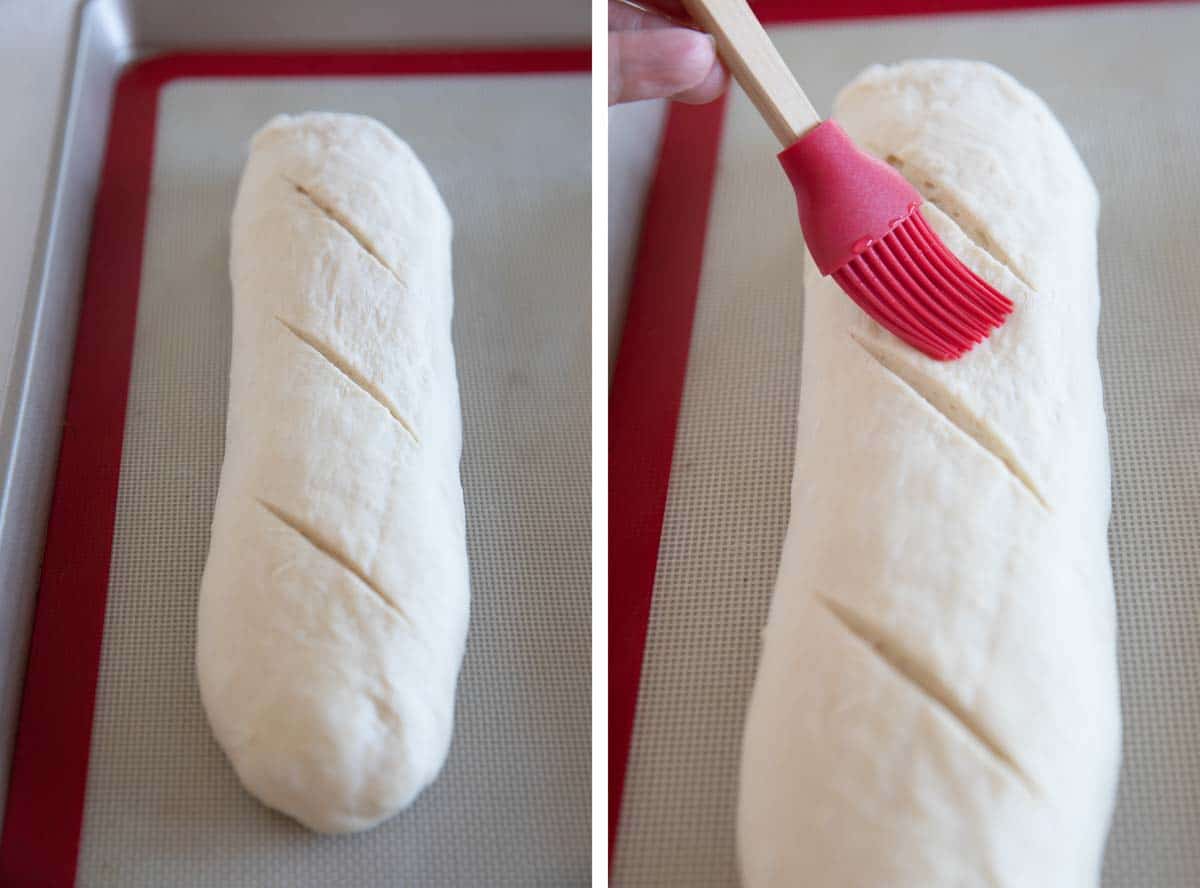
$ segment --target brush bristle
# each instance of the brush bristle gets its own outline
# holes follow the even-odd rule
[[[947,249],[916,209],[909,216],[831,275],[838,284],[867,314],[899,338],[939,361],[957,359],[986,338],[1012,313],[1013,303],[976,275]]]

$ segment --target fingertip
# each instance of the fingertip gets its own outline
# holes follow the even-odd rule
[[[705,104],[718,98],[724,93],[728,86],[728,74],[722,63],[714,56],[708,71],[702,80],[695,86],[669,97],[673,100],[687,104]]]
[[[662,98],[684,94],[707,81],[716,62],[715,45],[708,35],[684,27],[631,32],[613,32],[609,34],[610,68],[610,103],[651,98]]]
[[[701,84],[709,77],[713,67],[719,65],[713,38],[705,33],[688,29],[676,29],[674,35],[678,42],[675,52],[679,83],[684,84],[679,92],[691,90]]]
[[[664,98],[688,91],[708,77],[716,58],[716,51],[710,36],[687,28],[668,28],[643,31],[613,31],[608,37],[608,96],[611,102],[630,102],[648,98]]]

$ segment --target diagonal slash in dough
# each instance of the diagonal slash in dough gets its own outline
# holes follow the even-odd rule
[[[961,708],[931,680],[903,658],[891,651],[879,633],[869,627],[866,621],[844,604],[822,595],[817,595],[816,600],[846,631],[868,647],[895,672],[936,705],[978,742],[997,763],[1000,767],[1014,776],[1036,796],[1036,786],[1009,754],[995,741],[989,737],[975,719]]]
[[[396,270],[383,259],[367,237],[360,229],[334,209],[321,201],[309,190],[294,180],[285,177],[295,190],[309,201],[312,206],[349,235],[365,253],[381,266],[399,285],[407,290],[407,286]]]
[[[859,334],[851,331],[849,335],[860,348],[886,372],[898,380],[925,401],[950,423],[990,454],[1000,461],[1017,482],[1029,492],[1043,508],[1049,510],[1050,506],[1031,478],[1002,439],[952,394],[931,380],[923,379],[918,371],[894,359],[889,359],[877,345],[869,342]]]
[[[313,528],[286,513],[278,507],[262,499],[256,499],[257,503],[277,519],[304,538],[309,544],[344,568],[355,577],[383,603],[386,607],[397,615],[406,623],[411,626],[412,622],[404,611],[380,590],[355,563],[342,553],[329,541],[325,539]]]
[[[419,444],[419,439],[410,423],[404,419],[397,409],[380,389],[354,369],[347,361],[325,344],[276,315],[275,319],[299,340],[314,350],[339,372],[383,407],[402,428]]]

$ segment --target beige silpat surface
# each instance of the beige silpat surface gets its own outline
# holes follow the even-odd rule
[[[584,75],[177,81],[160,98],[147,230],[77,884],[101,886],[345,886],[457,884],[560,886],[585,880],[590,858],[589,361],[587,80]],[[449,755],[438,777],[406,810],[367,831],[347,836],[319,836],[260,803],[242,785],[204,718],[195,671],[196,606],[222,458],[231,352],[230,219],[253,134],[280,113],[296,115],[316,107],[371,116],[401,136],[427,169],[453,218],[453,342],[462,402],[462,481],[471,587],[470,629],[457,687]],[[336,316],[281,291],[259,318],[273,347],[295,358],[296,379],[263,376],[259,384],[297,393],[306,375],[328,374],[334,362],[354,372],[339,381],[339,396],[360,419],[344,451],[379,461],[409,458],[388,406],[411,423],[435,457],[453,460],[452,447],[435,448],[440,413],[424,411],[402,384],[416,374],[380,363],[337,327],[380,320],[344,302]],[[290,566],[274,578],[281,598],[327,583],[331,593],[296,614],[298,622],[337,623],[360,637],[405,632],[401,617],[332,559],[298,547],[297,531],[265,509],[245,508],[237,517],[263,531],[261,552],[239,547],[247,571]],[[391,578],[358,537],[332,534],[333,497],[309,513],[291,500],[279,470],[269,469],[262,498],[333,553],[354,550],[379,589],[421,615],[406,583]],[[263,221],[332,231],[345,209],[303,166],[291,169],[310,195],[283,188],[279,214]],[[380,643],[369,671],[386,676],[392,653],[432,679],[435,663]],[[335,254],[354,258],[385,287],[385,273],[349,245],[354,233],[340,229]],[[349,264],[325,263],[322,288],[356,279]],[[326,464],[305,469],[355,478],[347,457],[332,453]],[[369,725],[378,717],[347,694],[340,713]],[[419,269],[381,240],[371,248],[390,264]],[[326,434],[346,440],[345,429],[322,418]],[[374,484],[363,501],[382,501],[388,492]],[[429,225],[421,231],[443,244],[447,231]],[[422,354],[416,341],[393,359]],[[432,314],[442,325],[449,307],[438,304]],[[371,380],[378,399],[358,383]],[[428,219],[440,219],[426,197]]]
[[[1012,320],[962,360],[942,364],[918,355],[861,314],[832,281],[807,273],[804,356],[790,522],[746,727],[739,806],[739,845],[746,886],[783,886],[808,877],[818,884],[1095,886],[1115,792],[1119,747],[1114,607],[1107,549],[1109,469],[1095,340],[1099,303],[1095,266],[1096,193],[1066,135],[1037,99],[995,68],[970,62],[927,61],[869,70],[840,94],[833,111],[854,139],[914,175],[913,156],[926,158],[913,184],[936,191],[938,204],[924,211],[953,253],[1017,303]],[[981,207],[975,226],[1010,255],[1022,256],[1035,293],[968,239],[938,207],[964,218],[963,203]],[[1025,188],[1013,168],[1060,184],[1052,193]],[[1005,212],[1023,216],[1023,226],[991,220]],[[1036,273],[1048,255],[1056,258],[1054,275]]]
[[[1046,102],[1074,142],[1102,197],[1098,258],[1101,293],[1099,354],[1113,465],[1113,510],[1109,541],[1115,585],[1122,716],[1122,771],[1100,882],[1106,888],[1149,885],[1184,888],[1200,881],[1196,795],[1200,788],[1200,701],[1194,693],[1200,648],[1195,464],[1200,432],[1194,389],[1200,308],[1194,296],[1200,261],[1194,250],[1194,207],[1200,204],[1200,178],[1186,159],[1200,151],[1200,126],[1191,113],[1197,69],[1185,36],[1200,26],[1200,11],[1193,6],[1154,6],[775,27],[770,32],[820,110],[827,113],[838,90],[870,65],[916,57],[977,57],[1009,71]],[[803,251],[798,249],[794,202],[773,159],[777,146],[749,103],[735,91],[727,109],[663,532],[613,879],[618,886],[725,888],[739,883],[735,830],[742,732],[788,519],[804,331]],[[971,746],[923,701],[896,686],[895,699],[915,734],[959,751],[940,760],[942,769],[963,763],[988,776],[1008,804],[1024,805],[1019,784],[982,743]],[[838,656],[829,688],[849,680],[845,663],[881,678],[889,662],[856,645],[832,610],[813,611],[827,637],[807,655],[815,668]],[[1080,503],[1091,488],[1075,488],[1070,476],[1049,477],[1023,442],[991,436],[993,454],[1008,446],[1013,459],[1044,498]],[[874,358],[897,367],[885,340],[863,336],[856,373],[909,407],[909,421],[940,418],[899,396],[908,382],[887,376]],[[1027,486],[996,457],[990,502],[1034,505]],[[989,243],[989,251],[1048,291],[1055,263],[1031,266]],[[972,403],[971,412],[995,433],[1008,398]],[[935,373],[908,374],[946,407],[961,397],[963,388],[927,385]],[[952,433],[959,459],[983,450],[968,438],[972,418],[963,414]],[[980,263],[1021,298],[1021,285],[981,255]],[[1133,38],[1139,46],[1137,65],[1116,65]],[[982,653],[961,676],[986,674]],[[973,237],[969,205],[954,208]],[[945,237],[954,230],[930,211]],[[999,736],[1003,720],[993,717],[988,727]],[[1063,612],[1065,632],[1080,630]],[[1102,588],[1101,577],[1075,587]]]

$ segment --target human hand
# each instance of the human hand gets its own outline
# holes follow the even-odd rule
[[[689,20],[679,0],[637,0],[648,8],[643,9],[618,0],[609,0],[609,104],[656,98],[669,98],[686,103],[699,104],[711,101],[723,92],[727,83],[726,71],[717,57],[713,40],[706,34],[687,26]]]

